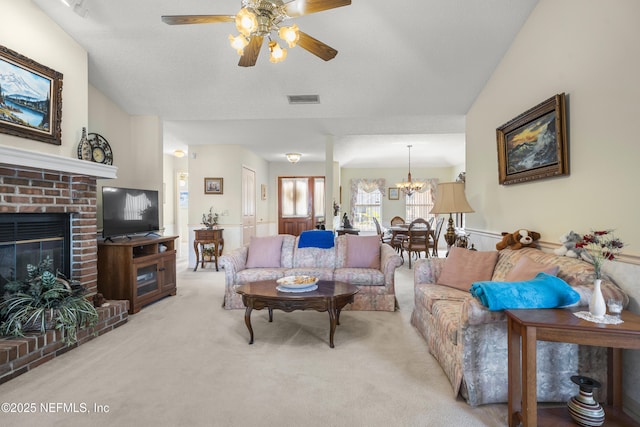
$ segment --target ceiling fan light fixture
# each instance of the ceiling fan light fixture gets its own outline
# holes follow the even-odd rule
[[[269,41],[270,58],[270,62],[275,63],[281,62],[282,61],[286,58],[287,54],[287,50],[280,47],[277,42],[273,41]]]
[[[244,35],[245,37],[249,37],[253,32],[255,32],[258,26],[258,20],[257,15],[251,8],[243,7],[237,14],[235,19],[236,27],[240,33]]]
[[[236,49],[237,52],[240,57],[244,54],[244,48],[248,45],[248,41],[245,36],[241,34],[235,37],[233,35],[229,35],[229,40],[232,48]]]
[[[299,40],[299,28],[295,23],[291,26],[287,27],[285,26],[280,28],[278,32],[280,38],[287,42],[289,48],[295,47]]]

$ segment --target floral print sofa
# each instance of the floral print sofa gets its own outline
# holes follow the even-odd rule
[[[298,247],[300,236],[282,235],[279,266],[247,268],[250,245],[243,246],[221,257],[220,261],[225,273],[225,293],[223,306],[227,309],[244,309],[241,296],[235,292],[237,287],[248,282],[273,279],[294,275],[309,275],[318,277],[322,280],[338,280],[356,285],[359,290],[354,299],[354,303],[346,306],[343,310],[361,310],[394,311],[397,306],[395,291],[395,270],[403,263],[401,258],[389,245],[380,243],[379,236],[356,236],[348,234],[335,238],[335,244],[332,248]],[[375,268],[357,267],[350,267],[348,242],[352,242],[352,250],[356,247],[355,242],[366,241],[379,248],[379,263],[375,262]]]
[[[416,261],[414,273],[415,304],[410,321],[426,340],[431,354],[437,359],[452,384],[454,396],[461,395],[472,406],[493,403],[503,403],[508,401],[507,331],[506,316],[503,311],[490,311],[468,292],[447,286],[436,284],[446,262],[445,258],[427,258]],[[606,399],[606,382],[607,348],[583,346],[572,344],[539,341],[537,347],[537,397],[539,402],[565,402],[577,393],[576,387],[570,380],[570,376],[579,374],[597,379],[603,386],[598,391],[598,400]],[[592,265],[578,259],[559,256],[533,248],[526,248],[518,250],[505,249],[500,251],[490,281],[504,281],[511,269],[525,256],[537,263],[558,267],[557,276],[567,282],[581,296],[577,306],[584,306],[588,311],[588,304],[593,288],[594,270]],[[629,298],[615,283],[603,279],[601,290],[605,299],[616,296],[622,299],[626,308]]]

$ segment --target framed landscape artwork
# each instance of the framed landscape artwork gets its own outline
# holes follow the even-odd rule
[[[508,122],[497,129],[497,134],[499,177],[499,184],[505,185],[569,174],[568,145],[566,130],[565,93],[550,98]]]
[[[397,188],[389,188],[389,200],[399,200],[399,189]]]
[[[0,45],[0,132],[19,137],[40,141],[57,145],[61,145],[62,94],[62,74],[36,62],[5,47]]]
[[[223,178],[204,178],[204,194],[223,194]]]

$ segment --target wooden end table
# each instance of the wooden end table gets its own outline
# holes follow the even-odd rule
[[[334,349],[334,335],[336,327],[339,323],[340,312],[346,305],[354,301],[354,295],[359,291],[357,287],[347,283],[336,281],[319,281],[317,290],[306,292],[281,292],[276,289],[277,283],[273,280],[254,282],[239,286],[236,292],[242,295],[242,299],[245,306],[245,323],[250,333],[250,345],[255,340],[250,318],[252,310],[268,309],[269,317],[269,322],[273,322],[273,309],[278,309],[288,312],[299,310],[313,309],[319,312],[327,311],[330,319],[330,347]]]
[[[213,262],[211,261],[205,261],[204,254],[200,255],[200,249],[204,250],[204,245],[211,244],[214,248],[214,252],[213,259],[215,263],[216,271],[219,271],[218,266],[218,257],[222,255],[224,245],[223,230],[221,227],[216,229],[201,229],[195,230],[194,249],[196,257],[196,262],[193,272],[197,271],[199,264],[203,269],[206,262]]]
[[[608,347],[607,398],[605,408],[605,422],[607,426],[638,426],[633,420],[622,412],[622,349],[640,349],[640,316],[624,310],[621,316],[624,323],[618,325],[593,323],[576,317],[572,312],[586,310],[585,306],[574,309],[533,309],[505,310],[508,321],[508,422],[510,427],[515,426],[531,427],[539,425],[568,426],[575,425],[566,408],[545,409],[538,411],[536,392],[536,340],[549,341]]]
[[[360,230],[356,228],[346,228],[340,227],[335,230],[337,235],[339,236],[347,234],[358,235],[359,235]]]

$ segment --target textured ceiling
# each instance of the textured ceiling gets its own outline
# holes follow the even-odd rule
[[[338,56],[327,63],[299,47],[291,48],[284,63],[271,64],[264,45],[255,67],[238,67],[238,56],[228,43],[228,35],[237,33],[233,23],[170,26],[161,22],[160,15],[205,14],[234,14],[240,9],[240,0],[83,0],[89,14],[82,18],[59,0],[32,0],[89,52],[89,82],[131,115],[157,115],[163,120],[165,152],[200,144],[241,144],[269,161],[284,161],[284,152],[302,152],[304,161],[323,161],[327,138],[334,140],[334,158],[346,167],[406,166],[408,144],[412,144],[412,166],[446,166],[464,163],[464,117],[534,6],[537,0],[353,0],[351,5],[293,19],[303,31],[338,50]],[[288,105],[287,95],[319,94],[320,104]]]

